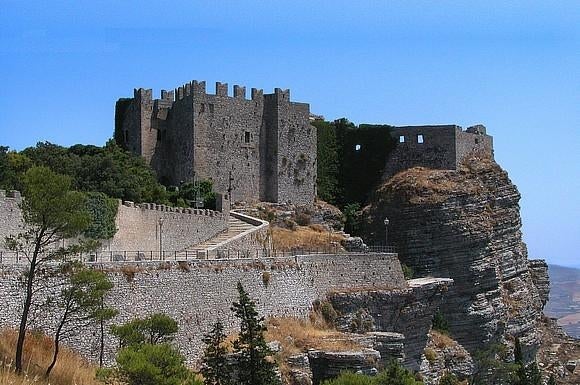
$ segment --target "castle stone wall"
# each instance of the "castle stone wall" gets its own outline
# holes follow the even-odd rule
[[[396,148],[389,154],[383,175],[384,180],[388,179],[400,171],[415,167],[423,167],[433,169],[456,170],[463,159],[471,152],[480,152],[488,155],[493,158],[493,140],[491,136],[487,135],[485,127],[481,125],[469,127],[464,131],[461,127],[454,125],[435,125],[433,126],[408,126],[392,128],[391,134],[396,142]]]
[[[15,191],[7,192],[3,190],[0,190],[0,251],[6,250],[5,240],[8,236],[17,234],[21,232],[23,228],[23,220],[21,211],[19,206],[22,200],[19,192]]]
[[[316,130],[309,125],[309,104],[290,102],[289,90],[275,89],[273,94],[264,95],[262,90],[252,89],[250,99],[246,97],[246,88],[235,84],[233,96],[229,95],[227,83],[216,83],[215,94],[206,93],[205,82],[192,81],[176,89],[174,94],[162,90],[161,99],[151,99],[151,90],[136,89],[132,100],[125,111],[117,111],[115,115],[122,115],[122,135],[117,136],[123,147],[143,157],[155,170],[162,182],[176,185],[196,179],[211,179],[217,192],[224,193],[231,190],[231,201],[255,201],[262,200],[287,203],[312,204],[315,198],[316,166]]]
[[[180,251],[209,239],[221,232],[227,230],[228,222],[227,216],[219,212],[210,210],[175,208],[163,205],[147,204],[136,205],[130,202],[125,202],[119,206],[116,221],[117,232],[111,240],[103,242],[103,247],[108,250],[115,251],[158,251],[160,247],[160,236],[162,236],[162,246],[164,252]],[[163,222],[160,229],[160,220]]]
[[[143,262],[126,265],[116,263],[92,265],[107,272],[115,285],[105,302],[120,311],[113,323],[123,323],[135,317],[143,317],[156,312],[166,313],[178,321],[180,329],[175,342],[190,363],[200,356],[203,345],[200,337],[209,330],[212,323],[219,319],[224,323],[229,333],[237,327],[237,323],[230,310],[231,303],[237,299],[236,284],[240,281],[257,303],[260,314],[266,316],[286,316],[305,317],[309,314],[313,300],[325,297],[328,292],[352,289],[369,288],[405,288],[406,284],[396,254],[317,255],[255,260],[250,259],[213,261],[195,261],[176,263]],[[0,265],[0,326],[16,327],[21,308],[23,291],[21,285],[22,266]],[[98,331],[96,326],[83,329],[81,335],[72,339],[69,344],[86,356],[95,360],[98,356]],[[106,355],[108,363],[112,362],[118,342],[106,335]],[[37,318],[42,321],[35,326],[50,325],[54,315],[46,313]]]

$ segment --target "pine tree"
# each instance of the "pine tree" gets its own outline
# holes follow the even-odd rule
[[[237,288],[239,295],[239,302],[233,304],[231,309],[240,321],[240,333],[238,338],[234,343],[234,349],[238,356],[238,384],[243,385],[279,385],[280,381],[275,371],[275,364],[267,358],[273,354],[267,345],[264,336],[266,329],[263,323],[265,318],[259,316],[255,304],[244,289],[242,285],[238,281]]]
[[[205,335],[202,339],[206,346],[202,360],[203,364],[201,371],[204,377],[204,385],[228,385],[233,383],[231,379],[231,370],[227,363],[227,350],[224,344],[226,337],[223,325],[219,320],[213,326],[210,332]]]

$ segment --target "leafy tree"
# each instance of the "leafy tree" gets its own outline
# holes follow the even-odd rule
[[[234,350],[238,355],[238,360],[237,364],[239,376],[238,383],[242,385],[269,385],[280,384],[280,381],[275,371],[275,365],[272,361],[267,359],[274,354],[267,345],[264,336],[266,329],[264,325],[264,318],[259,316],[256,310],[256,306],[247,293],[239,281],[237,287],[239,298],[239,302],[234,302],[231,308],[235,315],[240,321],[240,330],[239,337],[234,342]]]
[[[233,384],[231,377],[231,371],[227,361],[227,350],[225,346],[225,341],[226,337],[223,325],[219,320],[213,326],[210,332],[204,336],[203,341],[206,345],[206,346],[202,360],[203,364],[201,371],[204,377],[204,385],[226,385]]]
[[[343,210],[343,214],[345,222],[345,231],[352,234],[352,233],[356,234],[360,229],[360,220],[359,216],[360,204],[358,203],[350,203],[345,206]]]
[[[550,375],[547,385],[555,385],[557,384],[555,379],[554,374],[550,374]]]
[[[136,319],[119,326],[115,325],[111,327],[111,333],[119,338],[121,347],[135,346],[147,343],[152,344],[156,344],[165,343],[173,341],[174,337],[178,330],[178,326],[176,321],[167,315],[161,313],[157,313],[143,319]]]
[[[374,385],[424,385],[421,381],[416,380],[412,372],[404,368],[396,361],[392,361],[385,370],[378,374],[374,380]]]
[[[97,192],[90,192],[86,194],[87,196],[87,210],[91,217],[91,223],[84,233],[88,238],[97,239],[109,239],[113,237],[117,231],[115,221],[118,208],[118,200],[108,197],[106,194]]]
[[[516,364],[508,363],[508,354],[506,346],[501,344],[493,344],[486,349],[478,351],[474,355],[476,366],[476,370],[472,378],[471,384],[476,385],[486,385],[492,383],[506,383],[513,382],[516,377],[515,373],[518,367]]]
[[[350,372],[343,372],[336,378],[329,380],[323,381],[321,385],[374,385],[373,377],[367,376],[368,375],[357,374]]]
[[[22,373],[22,354],[30,309],[34,300],[35,286],[39,269],[50,262],[61,261],[67,256],[78,252],[88,247],[85,243],[63,247],[59,247],[60,241],[65,238],[70,238],[80,235],[89,225],[89,216],[85,210],[85,198],[83,194],[71,190],[71,181],[69,177],[57,174],[45,167],[31,167],[23,176],[24,197],[21,208],[26,227],[23,232],[6,240],[7,245],[11,250],[16,250],[25,255],[28,260],[28,270],[26,275],[25,292],[25,298],[20,323],[16,350],[15,365],[17,373]]]
[[[130,385],[201,385],[201,383],[193,378],[192,373],[185,367],[183,356],[168,344],[164,343],[160,344],[147,344],[129,346],[121,350],[118,354],[116,359],[121,377]]]
[[[60,310],[60,315],[54,337],[54,349],[52,362],[47,369],[45,375],[49,376],[56,363],[59,352],[60,342],[70,336],[74,331],[87,325],[96,320],[107,320],[112,318],[118,313],[115,309],[102,306],[102,299],[113,286],[104,273],[100,271],[90,269],[77,262],[70,262],[61,266],[60,271],[66,278],[64,287],[61,291],[60,296],[53,298],[49,298],[49,305]]]

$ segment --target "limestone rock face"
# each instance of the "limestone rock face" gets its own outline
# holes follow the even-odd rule
[[[528,266],[530,271],[531,277],[540,297],[543,306],[547,303],[549,295],[550,289],[550,284],[548,272],[548,266],[545,260],[529,260]]]
[[[387,217],[390,221],[388,230],[389,243],[397,247],[401,261],[412,268],[417,276],[450,277],[454,282],[439,309],[449,324],[452,337],[472,353],[489,343],[507,340],[508,335],[520,338],[527,359],[532,357],[539,343],[536,325],[542,313],[544,292],[540,295],[532,279],[532,271],[538,272],[542,269],[529,269],[526,246],[522,240],[519,204],[520,194],[507,175],[493,160],[471,156],[466,159],[457,171],[432,170],[421,168],[410,169],[393,176],[377,190],[374,201],[365,210],[367,240],[381,241],[385,237],[383,220]]]
[[[330,293],[327,297],[340,316],[336,321],[336,325],[339,330],[361,333],[373,332],[393,332],[402,334],[399,343],[403,342],[403,355],[390,354],[391,358],[401,359],[406,366],[415,370],[419,369],[422,356],[428,340],[428,333],[431,328],[432,319],[445,294],[452,285],[452,280],[448,279],[427,278],[425,279],[410,280],[408,288],[388,290],[366,290]],[[387,349],[381,349],[378,344],[372,348],[383,351],[388,358]]]

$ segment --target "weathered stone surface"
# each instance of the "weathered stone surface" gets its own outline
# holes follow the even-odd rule
[[[541,300],[543,306],[547,303],[549,295],[550,289],[550,282],[548,272],[548,266],[545,260],[528,260],[528,266],[532,280],[537,290]]]
[[[236,283],[240,281],[256,302],[258,310],[262,316],[306,318],[311,311],[313,301],[324,297],[328,291],[345,290],[354,287],[370,289],[387,285],[400,289],[406,286],[398,260],[395,255],[366,253],[345,255],[319,255],[254,259],[224,260],[198,260],[186,262],[147,262],[91,264],[96,268],[105,270],[114,285],[105,302],[119,310],[119,314],[112,323],[118,324],[139,317],[161,312],[175,318],[180,326],[175,342],[191,364],[200,356],[203,346],[201,338],[217,319],[221,319],[228,332],[233,332],[239,324],[230,310],[231,305],[237,298]],[[24,295],[21,282],[24,265],[0,265],[0,327],[17,327]],[[98,325],[92,325],[67,342],[90,360],[98,357]],[[49,329],[53,326],[54,313],[41,313],[34,327]],[[118,344],[114,337],[106,335],[106,361],[111,362]],[[269,274],[268,283],[264,282],[263,275],[266,270]],[[39,298],[47,293],[38,292]]]
[[[348,237],[341,242],[342,245],[345,249],[346,250],[350,252],[364,252],[368,250],[368,246],[366,245],[361,237]]]
[[[373,375],[377,373],[377,363],[381,357],[378,351],[370,349],[366,349],[361,351],[344,352],[308,351],[308,357],[312,373],[313,384],[318,384],[324,380],[334,378],[344,371],[350,371],[369,375]]]
[[[411,267],[418,276],[450,277],[455,281],[440,308],[450,325],[451,335],[472,353],[488,343],[501,340],[508,335],[520,338],[528,359],[532,357],[538,345],[536,324],[542,313],[542,301],[534,284],[528,267],[527,250],[522,240],[519,204],[520,195],[506,173],[492,159],[469,156],[456,172],[416,168],[401,172],[384,183],[375,194],[376,200],[365,209],[369,219],[365,231],[371,239],[379,240],[384,237],[384,217],[390,218],[389,239],[397,246],[401,261]]]
[[[420,372],[426,385],[438,384],[441,377],[447,373],[451,373],[461,380],[469,378],[474,373],[475,365],[473,360],[468,351],[451,338],[433,330],[429,335],[429,339],[424,353],[424,357],[421,363]]]
[[[404,345],[404,364],[414,369],[418,369],[424,349],[427,344],[429,330],[431,329],[432,319],[437,308],[441,303],[443,296],[449,289],[453,280],[447,279],[420,279],[409,281],[409,288],[385,290],[365,290],[342,292],[335,292],[328,295],[328,299],[336,310],[341,315],[337,320],[337,329],[344,331],[357,331],[360,324],[368,325],[362,331],[396,332],[405,336]]]

